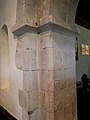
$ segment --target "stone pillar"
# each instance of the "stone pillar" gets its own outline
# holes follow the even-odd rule
[[[16,47],[15,62],[16,66],[19,70],[23,71],[23,89],[21,90],[19,90],[19,103],[22,108],[22,120],[39,120],[39,115],[38,110],[39,112],[38,97],[38,59],[37,55],[38,41],[37,28],[35,28],[36,24],[35,25],[36,18],[37,4],[37,0],[18,0],[17,3],[17,10],[16,19],[16,23],[12,28],[12,32],[13,32],[15,37],[17,37],[17,43]]]
[[[12,27],[12,31],[17,38],[16,54],[15,59],[16,57],[16,67],[21,70],[23,71],[23,90],[19,90],[19,102],[22,108],[22,116],[23,114],[22,120],[77,120],[76,95],[75,72],[75,38],[78,34],[78,32],[74,24],[75,12],[78,1],[79,0],[71,0],[71,4],[70,5],[70,0],[65,1],[61,0],[57,1],[58,0],[51,0],[53,1],[47,0],[22,0],[18,0],[17,11],[16,24]]]
[[[76,93],[76,78],[75,65],[76,67],[75,60],[75,38],[78,34],[78,31],[74,24],[75,20],[75,14],[78,1],[79,0],[71,0],[73,1],[67,0],[68,1],[58,0],[59,1],[54,0],[47,2],[50,4],[44,4],[45,1],[48,1],[46,0],[42,2],[41,6],[45,5],[46,8],[44,13],[48,13],[49,12],[49,14],[44,17],[44,15],[40,16],[39,23],[40,27],[38,28],[39,38],[39,70],[40,68],[39,75],[39,104],[40,116],[40,120],[77,120],[77,107],[76,102],[77,104]],[[49,10],[48,9],[47,5],[48,7],[49,5]]]
[[[39,100],[40,116],[40,120],[77,120],[76,96],[76,85],[75,62],[75,35],[77,35],[73,32],[65,29],[66,28],[61,28],[61,27],[54,24],[50,24],[47,29],[49,28],[50,31],[47,30],[47,32],[40,33],[40,39],[39,37],[40,42],[39,47],[39,66],[41,70],[40,72],[39,70]]]
[[[22,108],[22,112],[23,116],[22,115],[22,120],[36,120],[36,116],[37,118],[37,120],[39,120],[38,111],[38,74],[37,57],[37,34],[29,33],[27,33],[19,37],[17,41],[16,52],[16,64],[17,68],[23,71],[23,90],[20,90],[19,93],[19,103]]]

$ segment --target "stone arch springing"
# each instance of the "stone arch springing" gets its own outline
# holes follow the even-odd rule
[[[1,28],[1,32],[0,47],[0,67],[1,69],[0,74],[1,72],[0,77],[0,86],[1,90],[3,90],[9,88],[9,45],[8,34],[8,30],[6,25],[3,25],[2,30]]]

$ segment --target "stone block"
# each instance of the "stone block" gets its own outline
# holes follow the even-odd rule
[[[55,70],[59,70],[63,68],[63,57],[62,59],[63,56],[62,55],[63,53],[61,49],[54,49],[53,52],[53,69]]]
[[[78,120],[77,116],[76,114],[73,118],[73,120]]]
[[[64,79],[63,76],[64,75],[63,70],[54,70],[53,73],[53,81],[60,81]]]
[[[44,1],[38,0],[38,4],[37,15],[37,20],[39,20],[45,18],[49,16],[49,8],[50,4],[49,0],[42,0]]]
[[[75,53],[71,51],[68,51],[64,50],[63,53],[63,68],[67,69],[68,68],[75,68]]]
[[[26,4],[28,4],[35,7],[37,6],[37,0],[24,0]]]
[[[63,70],[64,74],[64,79],[66,83],[66,85],[67,87],[71,85],[74,85],[75,84],[75,80],[76,76],[75,78],[75,72],[74,68],[69,68],[71,69],[65,69]]]
[[[28,24],[32,26],[33,24],[35,27],[35,23],[36,11],[37,2],[34,2],[37,0],[21,0],[23,1],[18,0],[17,5],[17,11],[16,15],[17,13],[16,18],[16,23],[18,23],[22,25],[27,23]]]
[[[37,70],[37,52],[34,50],[27,50],[29,48],[26,48],[26,50],[23,50],[22,49],[21,54],[19,50],[17,51],[16,56],[16,65],[18,69],[23,70]]]
[[[59,81],[55,81],[53,82],[54,86],[54,91],[57,93],[61,92],[59,91],[65,88],[66,86],[65,80],[61,80]]]
[[[52,62],[53,58],[53,48],[44,48],[46,49],[41,49],[41,51],[39,53],[40,56],[39,61],[39,65],[40,69],[45,70],[53,70],[53,60]]]
[[[78,0],[75,1],[75,0],[70,1],[70,0],[65,1],[67,0],[61,0],[55,1],[57,0],[52,0],[52,2],[50,2],[50,15],[54,16],[55,20],[54,19],[55,24],[59,24],[58,23],[60,24],[60,21],[63,21],[65,25],[65,23],[69,24],[73,24],[75,21],[75,12],[77,7],[78,1]]]
[[[46,111],[42,108],[40,112],[41,112],[40,116],[40,120],[55,120],[54,113],[55,112],[48,112]]]
[[[65,0],[63,1],[61,0],[57,1],[53,0],[51,3],[50,10],[50,14],[56,18],[61,19],[64,21],[66,21],[67,7],[66,1]]]
[[[70,87],[68,87],[64,89],[65,94],[63,95],[65,95],[65,99],[64,104],[65,107],[69,105],[71,106],[72,101],[71,100],[71,91]]]
[[[55,103],[54,107],[55,105],[55,110],[56,112],[61,110],[64,109],[65,105],[65,90],[64,89],[58,92],[60,93],[57,93],[56,91],[54,96],[55,96],[54,100],[55,99],[54,105]]]
[[[39,110],[37,109],[31,114],[30,115],[30,120],[40,120]]]
[[[38,71],[24,71],[23,74],[23,87],[25,91],[38,91]]]
[[[61,31],[57,31],[62,33],[58,33],[52,32],[53,44],[54,48],[57,49],[66,50],[71,51],[75,51],[75,38],[74,38],[71,36],[66,35],[64,34],[65,32],[63,28]]]
[[[71,101],[73,102],[77,102],[76,91],[76,84],[70,86],[71,96]]]
[[[33,112],[38,109],[38,91],[30,91],[29,94],[29,109],[30,113],[32,110]]]
[[[25,13],[24,15],[25,11],[24,10],[25,6],[24,1],[26,0],[20,1],[22,0],[18,0],[17,3],[17,9],[16,18],[16,22],[18,22],[22,20],[25,16]]]
[[[20,42],[19,46],[21,46],[23,48],[28,48],[34,50],[38,49],[37,48],[37,40],[38,42],[37,38],[37,34],[31,33],[27,33],[23,35],[18,38],[19,44]],[[18,45],[17,46],[18,48]]]
[[[23,109],[22,110],[22,120],[29,120],[29,117],[28,112]]]
[[[41,33],[40,36],[41,47],[42,49],[45,48],[52,48],[53,46],[53,41],[51,32],[43,32],[45,33]]]
[[[30,26],[35,26],[35,22],[36,22],[36,7],[31,6],[30,4],[25,4],[25,19],[26,19],[26,23],[28,23]],[[36,6],[34,2],[34,5]],[[34,0],[35,1],[35,0]],[[33,3],[32,4],[33,4]]]
[[[65,88],[66,86],[66,82],[64,78],[64,74],[66,74],[62,71],[64,70],[54,70],[53,73],[53,79],[54,89],[56,93],[57,93],[61,92],[59,91]]]
[[[75,51],[75,38],[68,36],[63,36],[64,38],[64,50],[71,51]]]
[[[78,0],[74,1],[76,0],[74,0],[70,1],[70,2],[67,9],[67,21],[70,25],[71,22],[71,24],[75,23],[75,19],[76,11],[78,3]],[[74,6],[74,7],[73,8],[73,6]]]
[[[53,91],[54,90],[53,77],[53,71],[39,71],[39,79],[40,83],[39,81],[40,86],[39,84],[40,88],[38,89],[45,91],[49,92],[47,91]]]
[[[29,33],[27,34],[26,34],[20,37],[18,40],[16,48],[16,54],[15,59],[16,57],[15,63],[16,61],[16,67],[21,70],[37,70],[37,35]]]
[[[22,107],[24,111],[27,111],[31,113],[38,109],[38,91],[32,91],[27,93],[26,91],[22,90],[20,90],[19,93],[19,103],[21,107]]]
[[[55,120],[64,120],[64,116],[65,118],[64,113],[64,109],[60,110],[59,110],[55,112]]]
[[[29,109],[29,96],[27,92],[23,90],[19,90],[19,103],[22,108],[26,111],[30,110]]]
[[[74,117],[77,113],[77,103],[76,102],[72,102],[72,113]]]
[[[40,109],[43,109],[48,112],[53,112],[54,110],[54,93],[53,92],[49,92],[41,91],[39,97]]]
[[[59,50],[57,49],[63,50],[64,48],[64,42],[66,39],[65,40],[65,35],[60,34],[55,32],[52,32],[53,44],[54,49],[55,49]]]
[[[30,81],[31,83],[30,78],[30,71],[24,71],[23,74],[23,89],[28,92],[29,90],[30,92]]]
[[[67,105],[65,108],[65,112],[64,115],[65,119],[63,120],[72,120],[73,116],[72,112],[72,108],[71,105]]]

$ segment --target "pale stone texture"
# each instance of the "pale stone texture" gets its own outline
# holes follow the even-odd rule
[[[31,113],[29,120],[40,120],[39,113],[38,109],[36,109],[32,115]]]
[[[74,27],[75,13],[78,0],[57,0],[23,0],[18,0],[17,5],[17,11],[16,24],[13,29],[14,31],[21,27],[25,25],[29,25],[29,27],[31,26],[36,29],[38,34],[38,27],[47,23],[51,22],[51,23],[59,25],[60,26],[53,28],[55,27],[49,28],[52,26],[48,26],[47,32],[42,32],[44,28],[41,29],[41,32],[39,35],[32,33],[27,33],[23,35],[18,37],[17,41],[15,61],[16,61],[16,66],[18,69],[23,71],[23,91],[20,91],[19,98],[20,96],[20,104],[23,109],[22,114],[23,112],[23,120],[76,120],[76,114],[77,114],[75,101],[76,101],[75,75],[75,32],[72,32],[77,29]],[[26,31],[29,32],[31,31]]]
[[[19,103],[24,110],[28,111],[29,107],[29,104],[28,99],[29,97],[27,92],[22,90],[19,90]]]
[[[38,71],[24,71],[23,76],[23,89],[28,92],[31,91],[37,91],[38,89]]]
[[[54,80],[61,83],[56,87],[55,92],[55,98],[56,108],[55,109],[59,111],[63,111],[64,109],[64,118],[62,119],[67,120],[72,120],[77,113],[76,110],[77,109],[76,107],[75,100],[76,102],[76,97],[75,78],[76,80],[75,75],[75,46],[74,48],[75,44],[75,39],[72,37],[67,35],[63,35],[62,33],[62,35],[55,33],[52,34],[52,35],[54,43],[54,47],[55,51],[53,55],[54,56],[53,69],[56,70],[55,74],[53,74],[55,79],[57,80]],[[60,63],[61,65],[61,66],[59,65]],[[57,120],[59,119],[58,117]],[[61,78],[60,76],[61,74]]]
[[[44,25],[42,24],[48,23],[49,19],[48,20],[49,16],[50,2],[50,0],[38,0],[37,11],[37,22],[39,26]]]
[[[19,37],[18,37],[16,49],[16,60],[15,58],[16,63],[16,67],[21,70],[23,71],[23,90],[20,90],[19,93],[19,103],[23,110],[22,111],[23,116],[22,117],[23,120],[28,120],[30,119],[35,120],[37,117],[37,120],[39,120],[38,105],[38,62],[37,51],[38,39],[37,34],[31,33],[27,33],[23,35]]]
[[[55,120],[65,120],[64,115],[65,117],[64,109],[60,110],[55,112]]]
[[[33,111],[34,112],[37,108],[38,110],[38,91],[33,91],[29,93],[29,111]]]
[[[37,70],[37,35],[35,34],[27,33],[22,36],[18,38],[16,49],[16,58],[15,56],[16,60],[15,60],[17,68],[21,70]]]
[[[35,19],[36,15],[36,10],[37,4],[37,0],[18,0],[17,3],[17,11],[16,20],[16,24],[20,25],[19,26],[24,24],[28,24],[32,26],[35,26],[35,21],[36,17]]]
[[[79,31],[76,29],[74,22],[75,24],[76,7],[77,9],[78,1],[80,0],[57,0],[59,1],[55,0],[45,0],[41,1],[43,0],[38,0],[37,5],[37,12],[36,16],[37,14],[37,18],[36,20],[38,24],[38,26],[40,26],[49,22],[51,22],[57,24],[70,30],[77,31],[75,32]]]
[[[22,116],[22,120],[30,120],[29,117],[28,112],[23,109],[22,110],[22,114],[23,112]]]
[[[48,91],[46,92],[50,91],[53,91],[54,90],[54,86],[52,82],[53,80],[53,71],[43,71],[43,70],[39,72],[39,77],[40,85],[40,89],[43,91]]]
[[[64,27],[64,26],[71,29],[70,26],[70,25],[74,25],[75,21],[75,17],[77,5],[79,0],[57,0],[59,1],[55,0],[52,0],[50,3],[50,15],[52,15],[53,19],[53,20],[55,23],[60,25]]]
[[[40,34],[39,53],[39,66],[41,70],[39,72],[39,91],[40,89],[39,96],[39,105],[41,117],[42,120],[50,120],[54,119],[55,120],[59,120],[60,118],[63,120],[73,120],[76,115],[77,114],[75,100],[76,102],[76,98],[75,77],[75,39],[72,37],[68,35],[52,32],[45,32]],[[50,116],[50,113],[53,114],[53,118],[52,119],[49,117],[47,116]],[[60,115],[60,116],[58,115],[59,113]]]

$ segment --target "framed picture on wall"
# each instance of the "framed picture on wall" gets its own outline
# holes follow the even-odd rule
[[[89,46],[89,45],[81,44],[81,51],[82,55],[89,55],[90,54],[89,51],[90,53]]]

